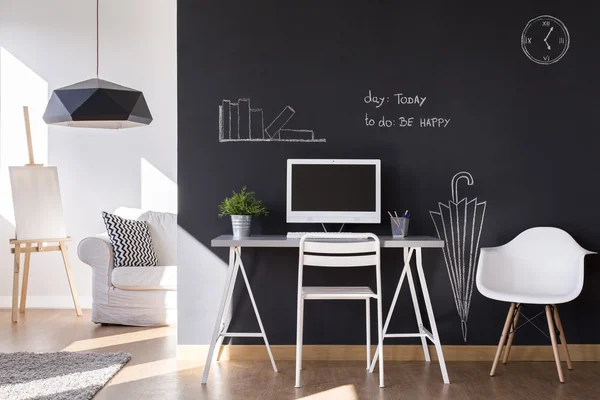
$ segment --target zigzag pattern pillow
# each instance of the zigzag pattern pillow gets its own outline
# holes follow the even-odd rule
[[[154,266],[158,266],[158,260],[152,244],[152,241],[147,222],[141,221],[129,220],[103,211],[102,214],[110,241],[113,247],[114,253],[114,267]]]

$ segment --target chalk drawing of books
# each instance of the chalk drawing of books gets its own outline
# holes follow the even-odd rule
[[[292,129],[287,127],[288,123],[292,118],[296,111],[288,105],[281,112],[269,125],[265,127],[264,120],[263,110],[259,108],[253,108],[251,107],[249,98],[239,98],[236,104],[228,100],[223,100],[221,105],[219,105],[219,142],[300,142],[325,143],[327,139],[321,138],[315,138],[314,130],[302,129]]]

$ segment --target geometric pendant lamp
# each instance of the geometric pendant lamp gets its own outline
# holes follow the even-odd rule
[[[82,127],[112,129],[118,129],[149,125],[153,119],[142,92],[104,80],[98,78],[99,66],[98,20],[99,0],[97,0],[96,15],[96,39],[97,60],[96,77],[54,90],[50,98],[42,119],[48,124],[76,127]]]
[[[126,128],[147,125],[152,122],[152,117],[142,92],[97,78],[94,78],[54,90],[47,105],[43,118],[47,124],[61,125],[75,127],[83,127],[113,129]]]

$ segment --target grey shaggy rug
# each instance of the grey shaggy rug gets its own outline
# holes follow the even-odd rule
[[[117,353],[89,353],[67,352],[42,353],[15,352],[17,353],[0,353],[0,399],[21,400],[29,399],[52,400],[89,400],[131,359],[131,355],[123,352]]]

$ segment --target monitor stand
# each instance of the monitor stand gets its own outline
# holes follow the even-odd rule
[[[321,223],[321,225],[325,233],[329,233],[329,232],[326,228],[325,224],[323,223]],[[339,230],[338,229],[338,233],[341,233],[345,225],[345,223],[342,223],[342,224]]]

